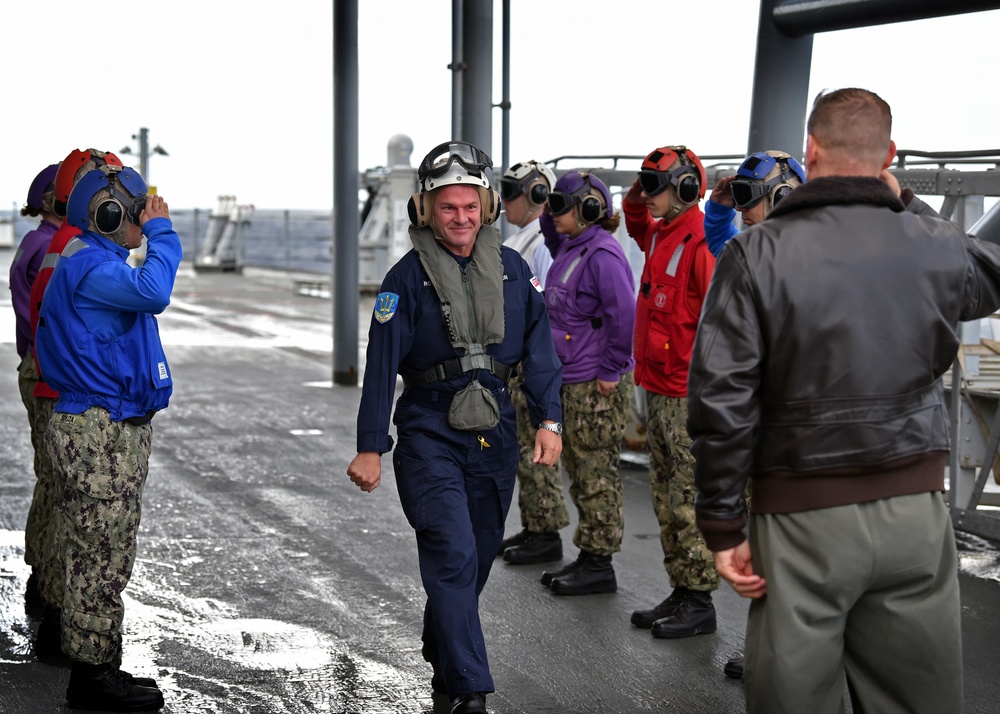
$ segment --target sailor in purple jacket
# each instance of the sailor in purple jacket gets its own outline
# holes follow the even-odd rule
[[[614,212],[609,189],[594,175],[572,171],[562,177],[548,197],[546,214],[540,220],[553,261],[546,281],[546,303],[556,350],[564,366],[561,393],[564,423],[563,462],[571,481],[570,494],[580,516],[573,543],[581,550],[577,560],[558,571],[543,573],[542,580],[555,594],[572,595],[616,592],[617,584],[610,558],[620,549],[624,524],[622,486],[619,471],[620,451],[634,387],[632,350],[635,313],[635,291],[631,269],[621,246],[612,234],[620,222],[620,214]]]
[[[21,399],[27,411],[34,456],[33,460],[36,483],[25,527],[25,562],[33,568],[26,587],[26,599],[29,605],[42,605],[41,596],[38,590],[38,567],[42,562],[43,546],[50,527],[55,527],[51,517],[52,513],[51,465],[46,454],[43,439],[49,411],[40,409],[37,398],[32,395],[38,378],[34,357],[34,338],[30,320],[30,295],[32,286],[40,269],[50,242],[61,221],[55,210],[54,180],[59,164],[51,164],[37,174],[30,186],[25,206],[21,210],[21,216],[41,217],[39,225],[24,235],[10,266],[9,283],[16,327],[16,349],[21,361],[18,367],[18,382]]]

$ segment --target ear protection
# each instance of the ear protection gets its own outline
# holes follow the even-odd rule
[[[547,198],[549,191],[549,187],[548,182],[544,180],[541,176],[536,176],[525,189],[524,193],[528,197],[529,202],[537,206],[543,205]]]
[[[133,199],[127,196],[115,187],[111,186],[112,197],[106,198],[99,203],[95,210],[94,223],[99,232],[106,235],[116,232],[122,225],[123,219],[136,226],[140,225],[139,217],[146,204],[147,196],[141,196]]]
[[[580,218],[588,224],[592,224],[598,222],[606,212],[606,207],[602,198],[597,195],[589,192],[581,198],[579,205],[579,212]],[[596,191],[600,194],[599,190],[591,183],[590,174],[586,172],[581,172],[581,176],[592,191]]]
[[[693,172],[684,175],[677,183],[677,194],[680,201],[686,204],[690,204],[697,201],[701,192],[701,183],[697,174]]]
[[[767,210],[768,213],[784,198],[793,192],[797,185],[790,182],[797,180],[799,184],[804,183],[805,179],[805,172],[797,160],[790,156],[780,156],[776,160],[780,170],[779,184],[771,190],[768,199],[770,205]]]
[[[422,191],[411,195],[407,205],[408,216],[411,224],[419,228],[427,227],[430,223],[433,203],[430,199],[428,191]],[[488,189],[478,186],[473,186],[479,193],[481,204],[481,218],[484,225],[494,224],[500,213],[501,202],[499,193],[492,188]]]
[[[783,184],[771,193],[771,208],[777,205],[783,198],[792,193],[794,187],[788,184]]]
[[[673,147],[682,165],[678,168],[676,187],[678,199],[685,204],[691,204],[697,202],[702,192],[702,183],[700,173],[695,163],[691,158],[685,145]]]

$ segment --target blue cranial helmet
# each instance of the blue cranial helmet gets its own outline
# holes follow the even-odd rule
[[[771,150],[764,152],[756,152],[747,157],[736,172],[736,178],[729,184],[735,205],[739,210],[749,210],[766,198],[765,215],[797,186],[805,182],[805,172],[800,163],[787,153],[775,150]]]
[[[70,193],[66,214],[68,223],[85,231],[89,226],[99,233],[107,235],[116,232],[126,220],[138,226],[138,217],[144,205],[148,189],[139,172],[130,167],[117,167],[109,164],[90,171],[77,182]],[[91,210],[92,200],[101,190],[109,194]]]

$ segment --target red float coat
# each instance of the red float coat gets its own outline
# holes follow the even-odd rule
[[[53,236],[41,267],[32,286],[29,305],[30,311],[30,327],[33,336],[37,328],[41,304],[46,288],[56,264],[63,250],[72,238],[81,233],[80,229],[67,223],[64,217],[62,224]],[[58,392],[50,387],[45,381],[35,356],[36,369],[39,378],[34,388],[33,396],[58,399]]]
[[[623,207],[627,230],[643,251],[645,258],[637,304],[634,347],[636,384],[651,392],[670,397],[684,397],[687,393],[688,370],[702,304],[714,270],[715,260],[704,241],[704,215],[698,206],[692,206],[669,223],[653,219],[645,204],[625,201]]]

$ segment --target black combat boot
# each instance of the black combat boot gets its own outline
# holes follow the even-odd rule
[[[582,566],[582,561],[583,553],[581,553],[576,560],[564,566],[560,569],[556,571],[543,571],[541,578],[541,584],[545,587],[550,587],[552,582],[555,577],[561,577],[574,572]]]
[[[711,592],[702,591],[686,590],[681,603],[673,613],[653,623],[651,630],[653,637],[671,639],[690,637],[700,634],[710,634],[716,631],[716,614],[712,601]]]
[[[46,658],[64,656],[61,647],[61,609],[45,607],[35,639],[34,646],[36,656]]]
[[[521,545],[526,541],[530,532],[527,528],[523,528],[520,532],[503,540],[498,551],[498,556],[503,556],[506,550],[509,548]]]
[[[121,638],[119,637],[118,647],[111,663],[114,668],[118,669],[120,674],[132,683],[143,687],[158,688],[156,681],[154,679],[146,677],[137,677],[126,671],[121,669],[123,653],[121,642]]]
[[[556,532],[545,532],[539,533],[528,531],[528,536],[521,544],[507,548],[503,555],[505,561],[512,564],[534,564],[558,561],[562,559],[563,554],[561,536]]]
[[[485,703],[486,693],[475,692],[473,693],[462,695],[452,700],[451,714],[487,714]]]
[[[614,593],[617,589],[616,577],[612,565],[610,555],[600,556],[582,551],[578,560],[580,564],[573,572],[552,578],[550,589],[554,594],[563,595],[580,595],[604,593]]]
[[[736,653],[727,661],[723,669],[725,676],[735,679],[743,679],[744,671],[744,655],[741,653]]]
[[[78,709],[123,712],[156,711],[164,707],[164,700],[161,692],[158,688],[139,686],[131,676],[121,672],[111,663],[92,665],[75,660],[71,673],[66,697],[68,707]]]
[[[668,616],[674,613],[682,601],[687,588],[675,588],[669,596],[659,604],[651,609],[634,611],[631,616],[631,623],[633,626],[645,629],[650,629],[655,622]]]
[[[32,570],[26,582],[24,596],[26,609],[33,618],[46,605],[39,589],[39,580],[36,568],[32,567]]]

